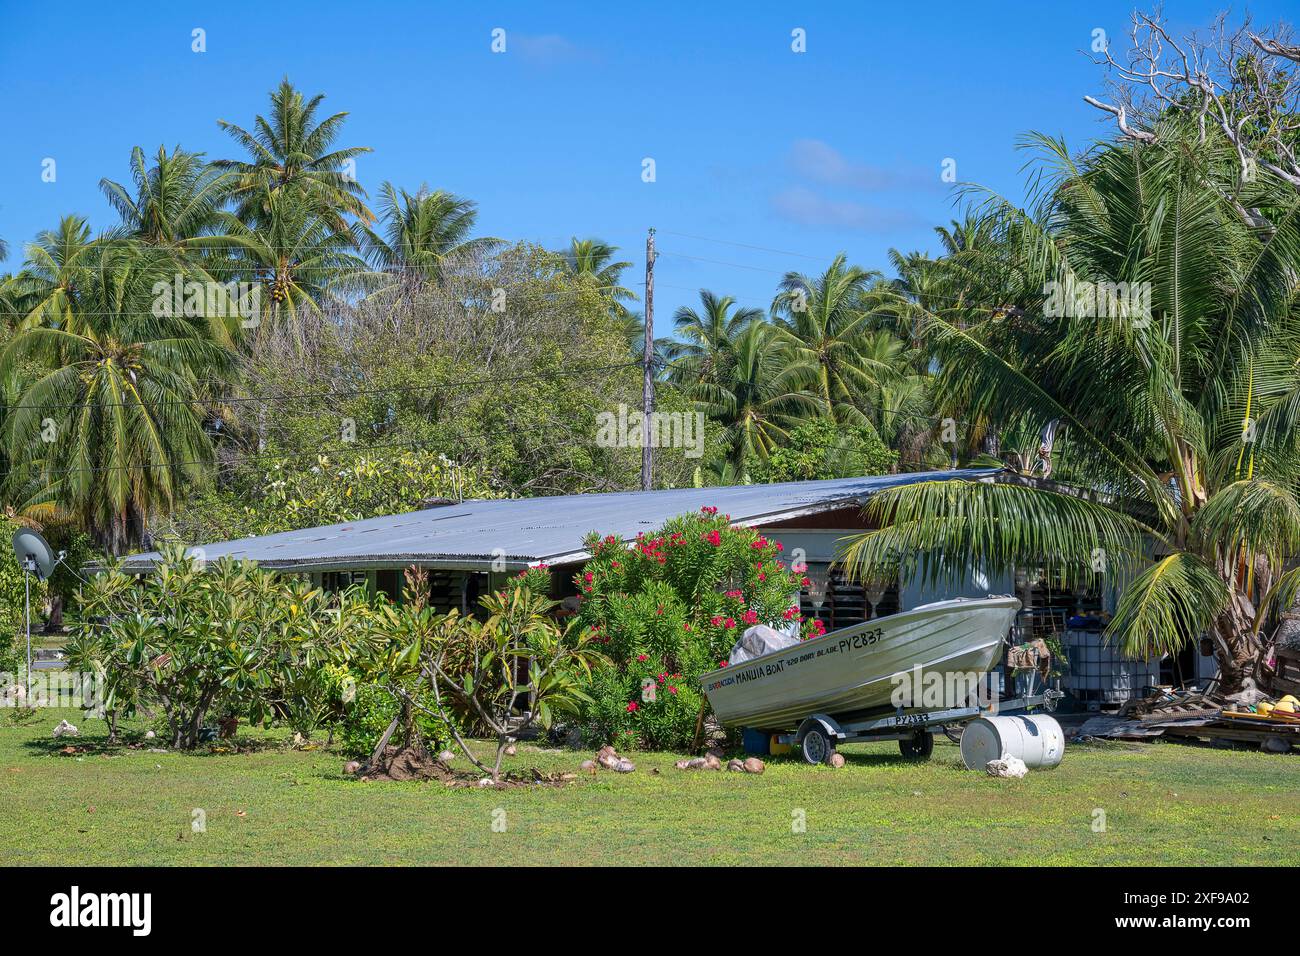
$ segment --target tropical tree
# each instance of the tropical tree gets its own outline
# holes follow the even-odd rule
[[[352,229],[336,230],[333,216],[309,198],[281,191],[268,194],[263,208],[265,215],[259,226],[251,227],[230,212],[220,215],[224,235],[199,237],[190,243],[198,249],[229,250],[233,257],[229,267],[234,275],[248,276],[262,285],[260,312],[253,326],[255,339],[282,333],[292,340],[300,356],[305,350],[305,317],[318,314],[345,294],[371,287],[376,278],[357,252],[357,237]]]
[[[99,544],[114,555],[141,541],[151,518],[172,508],[187,486],[203,482],[213,449],[202,427],[203,413],[196,399],[195,382],[202,376],[220,374],[229,369],[231,346],[225,324],[219,319],[155,313],[153,286],[169,267],[164,259],[127,243],[104,248],[92,267],[81,271],[75,297],[68,298],[57,319],[19,330],[0,354],[0,377],[29,365],[38,369],[5,419],[4,441],[12,464],[11,493],[23,508],[47,502],[76,515]]]
[[[673,364],[671,379],[688,388],[700,382],[717,383],[727,376],[735,360],[734,344],[738,337],[751,323],[764,321],[762,310],[750,307],[737,309],[735,299],[729,296],[719,296],[706,288],[699,291],[700,309],[684,305],[678,308],[674,316],[676,340],[667,347],[668,356]]]
[[[773,303],[773,313],[780,318],[779,326],[788,338],[796,354],[817,366],[817,391],[823,403],[840,422],[860,422],[865,420],[861,397],[872,384],[874,376],[891,371],[888,367],[878,365],[862,352],[860,345],[868,313],[863,308],[863,294],[880,275],[847,264],[846,256],[841,252],[824,273],[814,278],[790,271],[782,280]]]
[[[614,261],[618,248],[594,238],[580,240],[574,236],[568,250],[561,252],[566,271],[573,275],[590,276],[602,294],[608,301],[611,315],[618,319],[626,319],[628,311],[624,303],[638,300],[637,294],[621,285],[622,273],[633,264],[628,261]]]
[[[24,269],[15,277],[11,293],[24,307],[23,324],[60,323],[77,307],[81,283],[92,268],[96,257],[103,247],[103,240],[92,240],[90,228],[83,217],[71,215],[62,218],[55,230],[44,230],[25,247]]]
[[[343,231],[347,214],[369,223],[374,217],[364,202],[365,193],[350,169],[355,158],[371,151],[369,147],[332,148],[348,114],[340,111],[317,122],[317,114],[325,94],[318,94],[308,100],[285,78],[271,96],[270,117],[256,115],[252,131],[220,119],[217,124],[249,153],[249,160],[218,160],[214,165],[236,173],[235,195],[239,218],[250,224],[261,223],[272,215],[273,200],[283,193],[309,198],[336,231]]]
[[[474,251],[489,251],[499,245],[501,240],[488,237],[471,237],[477,218],[477,203],[442,190],[431,191],[424,185],[414,195],[385,181],[380,190],[380,217],[383,227],[383,237],[367,227],[363,234],[365,248],[372,264],[385,276],[375,293],[392,292],[407,300],[416,294],[428,283],[440,281],[446,261]]]
[[[825,405],[813,389],[818,381],[818,367],[810,359],[794,351],[787,339],[769,323],[757,321],[746,325],[734,340],[731,361],[717,381],[700,381],[693,392],[698,408],[725,426],[730,460],[739,468],[748,456],[764,460],[777,447],[788,441],[790,429],[800,421],[825,412]]]
[[[990,195],[982,208],[1005,251],[1004,275],[1019,275],[1017,299],[984,301],[984,316],[972,324],[911,299],[908,308],[938,360],[935,393],[1002,428],[1038,431],[1057,423],[1052,475],[1083,490],[1056,489],[1032,483],[925,482],[884,492],[868,509],[881,526],[854,541],[844,559],[858,576],[942,573],[936,555],[967,554],[992,566],[1052,566],[1062,577],[1093,582],[1098,572],[1113,575],[1124,589],[1107,634],[1139,658],[1169,654],[1206,634],[1212,641],[1225,687],[1260,674],[1260,628],[1272,608],[1295,597],[1300,574],[1283,568],[1300,546],[1300,506],[1296,481],[1300,408],[1300,318],[1294,306],[1300,263],[1300,192],[1265,172],[1248,182],[1235,175],[1237,152],[1220,139],[1169,122],[1152,142],[1105,143],[1077,161],[1060,141],[1033,137],[1047,159],[1028,211]]]
[[[190,239],[211,231],[219,225],[218,213],[234,184],[234,175],[206,162],[202,153],[188,152],[176,146],[170,154],[160,145],[151,167],[143,150],[137,146],[132,151],[130,164],[133,189],[106,178],[100,180],[100,189],[121,218],[123,230],[141,244],[182,250]]]

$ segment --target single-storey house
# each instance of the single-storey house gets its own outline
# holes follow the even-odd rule
[[[1180,660],[1128,662],[1102,640],[1098,630],[1068,625],[1113,609],[1115,587],[1101,593],[1055,590],[1036,568],[988,573],[971,561],[943,583],[906,580],[874,592],[848,579],[833,565],[846,537],[867,529],[862,507],[878,491],[904,484],[932,480],[1027,480],[995,469],[962,469],[811,481],[439,503],[413,512],[205,545],[195,550],[208,562],[231,556],[284,572],[307,574],[328,590],[364,582],[398,600],[406,567],[418,566],[429,570],[434,606],[472,610],[481,596],[521,569],[543,563],[552,568],[557,599],[575,595],[574,577],[589,556],[583,540],[592,531],[630,541],[678,515],[714,506],[737,526],[754,527],[783,545],[786,558],[807,564],[810,583],[801,596],[804,614],[818,616],[830,631],[948,597],[1015,593],[1024,604],[1014,637],[1025,640],[1050,634],[1061,635],[1071,663],[1062,685],[1080,702],[1097,706],[1122,701],[1156,684],[1185,683],[1213,675],[1213,662],[1198,659],[1193,648]],[[157,551],[127,557],[125,570],[145,573],[160,557]]]

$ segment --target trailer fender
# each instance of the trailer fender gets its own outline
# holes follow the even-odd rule
[[[831,739],[844,740],[848,735],[839,724],[830,716],[822,714],[814,714],[803,721],[798,729],[795,740],[796,744],[801,744],[809,729],[818,726]]]

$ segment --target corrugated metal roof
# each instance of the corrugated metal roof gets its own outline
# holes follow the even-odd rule
[[[508,569],[543,561],[554,563],[584,559],[583,539],[591,530],[628,539],[657,528],[671,517],[713,505],[737,524],[754,525],[863,502],[878,490],[919,481],[986,478],[995,474],[997,469],[966,469],[832,480],[496,500],[477,500],[405,513],[201,546],[207,561],[228,557],[255,561],[267,568],[302,570],[423,566],[455,568],[484,568],[503,558]],[[160,557],[157,551],[128,557],[127,570],[147,570]]]

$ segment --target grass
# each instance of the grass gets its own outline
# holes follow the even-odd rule
[[[363,783],[344,776],[339,753],[287,749],[282,731],[268,732],[252,752],[186,754],[105,747],[104,725],[74,712],[44,711],[31,723],[15,725],[10,714],[0,717],[0,865],[481,864],[829,864],[1294,865],[1300,862],[1300,823],[1296,795],[1298,758],[1164,743],[1069,745],[1061,767],[1005,781],[962,770],[957,749],[940,737],[930,763],[904,763],[891,743],[848,747],[845,768],[810,767],[794,758],[774,758],[763,775],[675,770],[673,754],[636,754],[637,772],[586,777],[559,789],[471,790],[416,783]],[[509,766],[575,770],[583,754],[523,745]],[[53,741],[49,732],[62,716],[81,726],[81,738]],[[206,833],[190,827],[195,808],[206,814]],[[58,752],[68,742],[88,749],[72,757]],[[1105,811],[1106,831],[1092,829],[1096,810]]]

